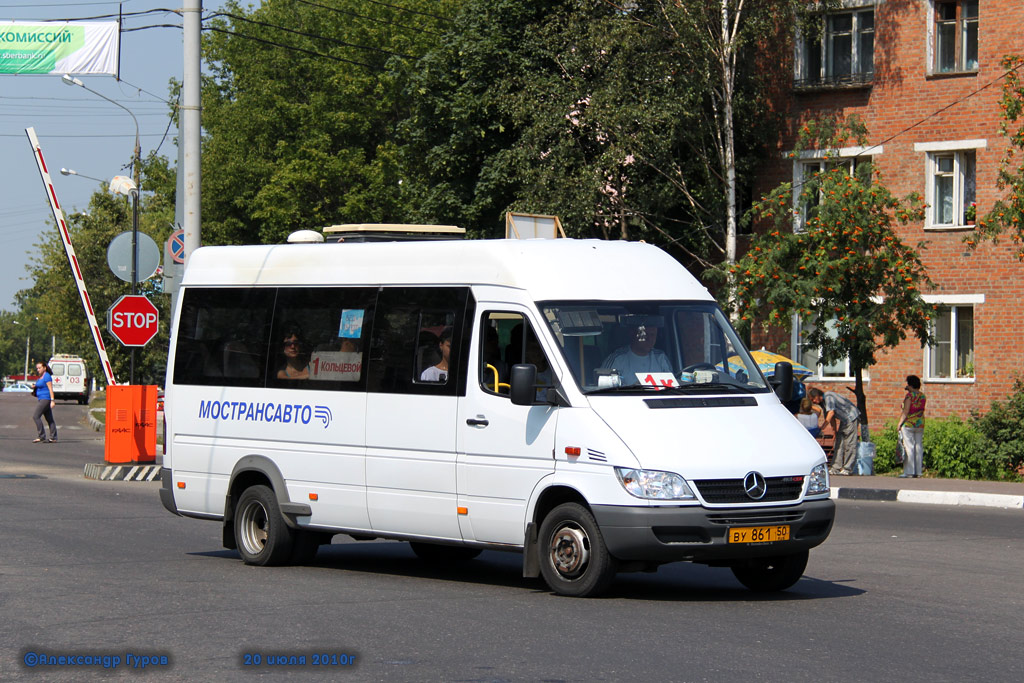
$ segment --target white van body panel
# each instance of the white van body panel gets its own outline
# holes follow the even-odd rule
[[[594,411],[636,454],[640,468],[674,472],[689,480],[696,479],[742,478],[749,472],[756,469],[766,476],[784,476],[808,469],[808,463],[824,462],[824,456],[818,444],[781,404],[773,393],[756,395],[757,405],[749,407],[712,407],[651,409],[642,401],[621,401],[621,397],[590,397],[590,403]]]
[[[589,512],[611,555],[637,567],[681,560],[729,565],[757,558],[798,555],[823,542],[831,530],[835,507],[828,498],[824,453],[769,389],[708,290],[664,251],[641,243],[561,239],[315,244],[202,248],[190,255],[174,320],[180,330],[186,294],[198,288],[197,297],[222,298],[229,303],[194,307],[232,321],[237,293],[254,294],[251,310],[271,311],[259,383],[224,387],[221,375],[185,375],[181,385],[174,382],[178,348],[173,338],[168,362],[165,475],[160,499],[170,512],[225,521],[225,545],[231,546],[233,506],[253,482],[270,483],[291,532],[309,530],[487,548],[524,549],[524,573],[538,527],[574,504]],[[327,287],[365,288],[368,337],[357,337],[363,365],[355,382],[334,387],[275,383],[271,372],[278,304],[296,292],[317,299]],[[423,388],[419,372],[399,382],[374,384],[374,363],[386,367],[382,348],[405,349],[403,336],[383,336],[375,348],[379,309],[405,311],[388,299],[420,296],[397,288],[459,291],[463,317],[440,326],[458,341],[458,360],[445,383]],[[480,377],[499,332],[507,350],[513,321],[519,321],[521,358],[541,348],[551,369],[546,381],[488,389]],[[679,384],[668,391],[637,387],[633,361],[611,361],[642,336],[621,337],[624,329],[653,330],[648,340],[667,359]],[[776,542],[731,541],[729,529],[747,527],[787,529]],[[766,487],[765,479],[785,479],[784,497],[769,502],[752,497],[747,475]],[[719,349],[720,377],[707,379],[715,365],[683,359],[710,348]],[[717,503],[707,501],[695,481],[728,482]],[[652,486],[633,496],[618,479],[615,468],[648,471],[628,478],[628,486]],[[656,491],[659,472],[680,474],[687,485]],[[512,403],[510,386],[529,387],[520,405]],[[437,327],[417,313],[414,334]],[[494,364],[522,365],[505,350]],[[219,333],[187,341],[233,339]],[[544,364],[528,361],[526,378]],[[726,369],[736,357],[744,372]],[[813,475],[820,490],[806,495]],[[569,524],[563,542],[579,534]]]
[[[522,290],[515,298],[524,297],[531,302],[552,299],[663,299],[669,292],[672,298],[715,301],[709,291],[664,251],[642,243],[589,240],[534,240],[476,240],[458,241],[257,246],[203,247],[191,253],[181,286],[249,285],[253,286],[390,285],[487,285]],[[606,265],[598,270],[591,266],[598,259]],[[610,277],[610,270],[625,275]]]
[[[168,412],[169,455],[173,454],[173,472],[187,484],[174,495],[182,512],[205,515],[224,515],[225,498],[233,469],[241,458],[253,455],[264,456],[275,463],[287,483],[297,493],[291,500],[308,500],[309,489],[329,485],[334,495],[324,496],[324,505],[317,505],[311,524],[369,530],[366,501],[365,430],[366,395],[361,393],[305,392],[298,396],[288,391],[288,402],[282,401],[282,391],[231,387],[175,386],[173,393],[174,409]]]

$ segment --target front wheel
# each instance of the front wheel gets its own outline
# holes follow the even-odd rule
[[[538,550],[541,574],[550,588],[558,594],[575,597],[589,597],[597,595],[607,589],[616,574],[616,560],[609,553],[600,530],[593,516],[588,509],[578,503],[565,503],[553,509],[545,518],[541,525],[538,537]]]
[[[784,590],[792,586],[802,577],[808,561],[809,551],[804,551],[796,554],[776,557],[753,558],[734,564],[731,568],[736,578],[747,588],[756,592],[775,592]]]
[[[288,561],[293,551],[294,541],[294,534],[287,526],[281,513],[275,494],[269,487],[262,485],[248,487],[241,495],[236,505],[234,518],[235,534],[238,550],[246,564],[262,566],[280,565]]]

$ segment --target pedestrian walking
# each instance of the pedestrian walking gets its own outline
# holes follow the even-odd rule
[[[926,396],[920,389],[921,385],[920,378],[914,374],[906,377],[906,392],[898,425],[898,433],[904,448],[904,471],[899,477],[904,478],[921,476],[923,467],[923,438],[926,401]]]
[[[52,371],[46,363],[36,362],[36,372],[40,376],[35,385],[34,394],[38,400],[33,413],[33,417],[37,430],[38,435],[34,443],[57,442],[57,430],[52,410],[55,405],[55,395],[53,389]],[[48,439],[44,428],[42,418],[46,420],[50,434]]]
[[[813,387],[809,392],[813,403],[823,406],[825,413],[824,421],[831,425],[836,435],[833,463],[830,474],[851,475],[856,462],[860,413],[852,401],[834,391],[825,392]],[[837,418],[839,423],[836,427]]]

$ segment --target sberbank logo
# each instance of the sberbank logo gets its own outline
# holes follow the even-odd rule
[[[254,422],[285,424],[300,424],[304,425],[322,423],[324,430],[328,427],[334,418],[329,406],[289,403],[201,400],[198,409],[198,418],[223,421]]]

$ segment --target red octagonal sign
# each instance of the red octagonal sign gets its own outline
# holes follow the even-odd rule
[[[158,333],[158,310],[148,298],[142,295],[122,295],[107,311],[108,331],[125,346],[144,346]]]

